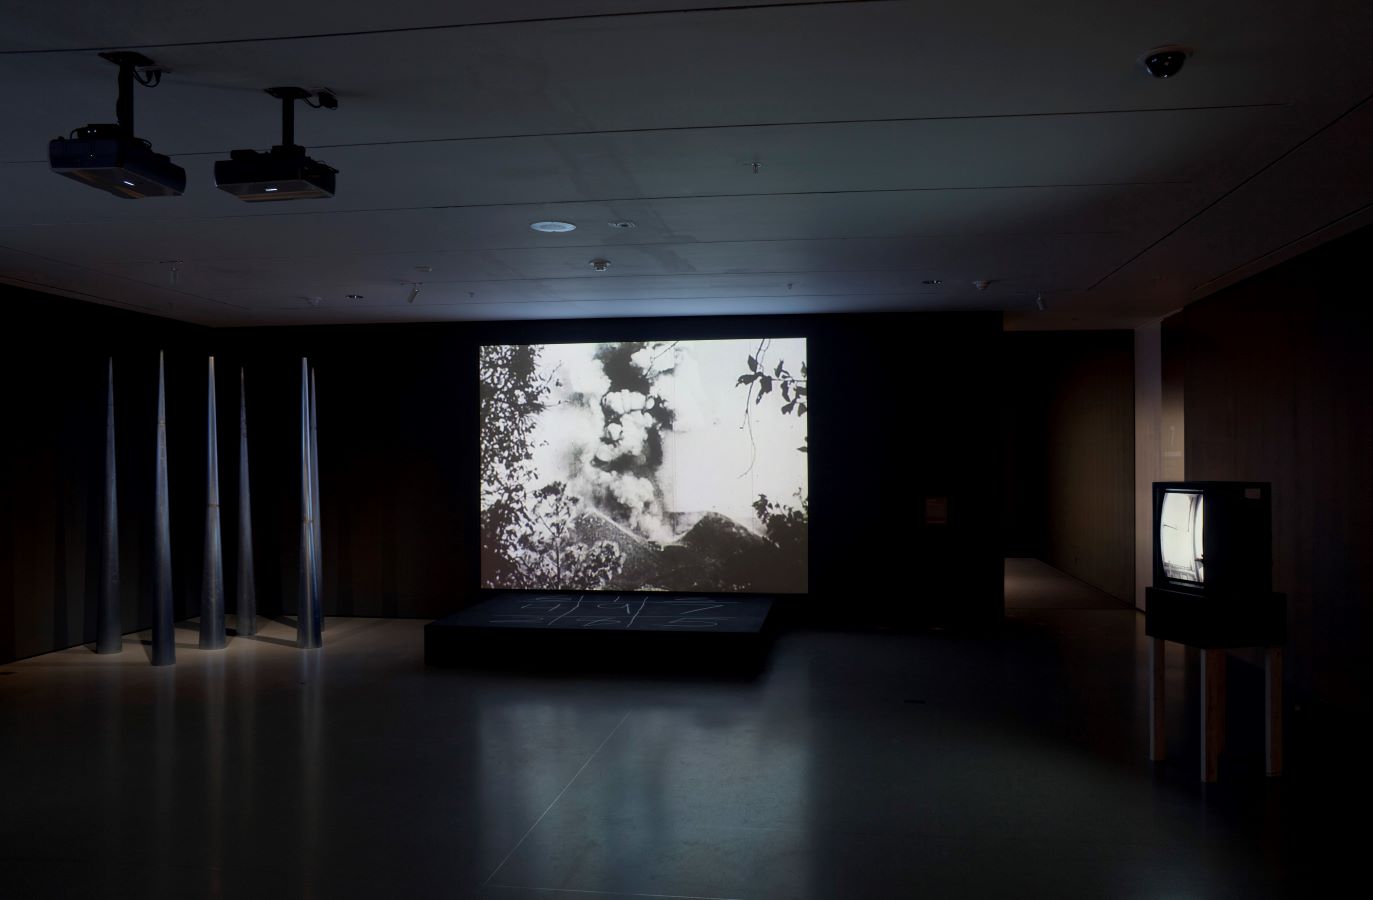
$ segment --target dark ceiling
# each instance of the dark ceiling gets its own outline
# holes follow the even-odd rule
[[[213,2],[119,3],[78,0],[8,10],[0,24],[0,180],[0,280],[212,325],[926,309],[1006,310],[1008,327],[1123,327],[1156,318],[1239,278],[1367,221],[1373,204],[1373,4],[1348,2],[960,2],[709,2],[602,0]],[[46,141],[89,122],[113,121],[114,69],[97,51],[135,47],[171,70],[157,89],[137,89],[138,133],[188,171],[182,198],[124,201],[48,173]],[[278,140],[278,108],[260,89],[283,84],[330,88],[341,98],[338,111],[301,110],[295,132],[312,154],[341,170],[335,199],[248,205],[213,187],[212,162],[238,147],[265,149]],[[1146,49],[1175,41],[1195,50],[1179,77],[1156,81],[1138,63]],[[568,234],[536,234],[528,224],[549,218],[577,224]]]

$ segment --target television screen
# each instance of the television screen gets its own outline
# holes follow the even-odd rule
[[[1204,552],[1204,494],[1199,491],[1168,490],[1163,493],[1159,517],[1159,549],[1165,575],[1171,579],[1200,585],[1205,583]]]
[[[481,578],[483,587],[503,589],[795,593],[807,591],[808,511],[808,371],[804,338],[621,342],[564,344],[488,345],[479,350],[480,410]]]

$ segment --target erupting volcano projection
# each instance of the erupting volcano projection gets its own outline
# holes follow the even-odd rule
[[[483,346],[480,350],[481,579],[484,587],[509,589],[795,593],[807,591],[808,515],[808,373],[804,338]]]

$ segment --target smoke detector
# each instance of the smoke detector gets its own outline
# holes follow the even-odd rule
[[[574,223],[550,220],[531,223],[529,227],[533,230],[544,233],[564,233],[574,231],[577,227]]]
[[[604,272],[612,265],[608,259],[600,258],[596,258],[588,262],[590,267],[599,272]]]

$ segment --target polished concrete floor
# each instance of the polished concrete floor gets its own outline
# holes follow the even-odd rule
[[[1232,669],[1232,732],[1221,784],[1196,782],[1196,661],[1179,647],[1170,651],[1170,760],[1158,766],[1145,761],[1147,667],[1141,617],[1126,607],[1052,609],[1035,600],[1019,606],[1014,586],[1004,626],[986,632],[842,633],[796,630],[780,636],[767,671],[751,680],[436,671],[423,667],[419,620],[330,619],[322,651],[299,652],[284,622],[215,654],[197,651],[192,628],[179,631],[177,667],[153,670],[137,635],[119,656],[99,656],[82,647],[0,667],[0,897],[163,897],[740,898],[1166,898],[1320,896],[1353,844],[1329,810],[1349,803],[1296,754],[1289,778],[1265,780],[1257,741],[1258,679]]]
[[[1013,557],[1005,559],[1004,570],[1007,609],[1121,609],[1126,603],[1080,580],[1073,578],[1037,559],[1021,557]]]

